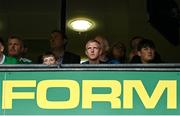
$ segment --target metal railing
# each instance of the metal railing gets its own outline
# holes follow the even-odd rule
[[[22,64],[20,65],[0,65],[0,72],[10,72],[14,71],[18,72],[23,71],[58,71],[93,71],[180,71],[180,64],[95,64],[70,64],[52,65],[34,64]]]

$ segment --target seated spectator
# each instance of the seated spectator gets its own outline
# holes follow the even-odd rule
[[[137,36],[133,37],[130,41],[130,47],[131,49],[129,55],[129,61],[131,61],[134,56],[138,55],[138,52],[137,47],[139,43],[143,38],[144,40],[144,38],[140,36]]]
[[[87,55],[88,59],[89,60],[82,63],[83,64],[100,64],[100,57],[102,52],[101,47],[99,42],[95,40],[90,40],[86,43],[85,50],[85,54]]]
[[[58,64],[79,64],[80,62],[80,56],[70,52],[65,51],[65,48],[67,44],[67,39],[65,35],[65,34],[58,30],[54,30],[56,31],[52,31],[51,34],[50,43],[51,51],[55,54]]]
[[[151,63],[160,63],[162,62],[160,58],[160,55],[158,55],[155,49],[155,46],[152,40],[144,39],[140,41],[137,48],[138,52],[138,55],[133,57],[132,61],[130,62],[133,63],[140,63],[144,64]]]
[[[8,56],[15,57],[18,61],[19,62],[22,64],[31,64],[32,62],[32,61],[26,58],[24,58],[24,55],[26,51],[27,53],[27,49],[24,45],[24,42],[23,41],[20,37],[16,36],[10,36],[8,39]]]
[[[57,64],[57,61],[55,55],[51,52],[45,52],[42,56],[42,60],[43,64],[51,65],[56,64]]]
[[[118,42],[114,44],[110,50],[109,56],[111,59],[115,59],[120,62],[123,63],[127,62],[126,61],[126,48],[124,44],[120,42]]]
[[[108,57],[109,49],[109,47],[110,49],[109,44],[106,38],[102,36],[96,36],[95,39],[97,41],[100,43],[102,51],[102,53],[100,57],[100,62],[104,64],[119,64],[120,62],[119,61],[115,59],[110,59],[112,58]]]
[[[0,64],[18,64],[18,62],[15,58],[11,57],[9,57],[3,54],[4,48],[4,42],[2,38],[0,36]]]

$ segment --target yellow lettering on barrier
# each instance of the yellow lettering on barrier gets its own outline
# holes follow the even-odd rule
[[[91,109],[92,107],[92,102],[95,101],[103,101],[110,102],[111,104],[111,108],[121,108],[121,102],[119,97],[121,93],[121,85],[119,81],[113,80],[84,80],[82,84],[82,108],[86,108]],[[93,88],[97,88],[100,87],[106,87],[111,88],[111,93],[109,94],[93,94],[92,91]]]
[[[74,80],[42,80],[44,81],[40,81],[37,87],[36,97],[37,103],[38,106],[43,109],[71,109],[76,107],[79,105],[80,97],[80,87],[78,82]],[[146,109],[154,109],[157,104],[164,91],[167,90],[167,109],[176,109],[177,107],[177,80],[159,80],[151,96],[149,96],[141,80],[124,80],[123,87],[123,108],[128,109],[133,109],[133,93],[135,89],[137,93],[137,94],[144,105]],[[121,84],[119,81],[115,80],[82,80],[82,108],[85,109],[92,109],[92,103],[95,102],[107,102],[111,103],[111,108],[114,109],[121,108],[121,102],[120,98],[121,92]],[[4,80],[2,84],[3,84],[2,89],[2,109],[12,109],[13,100],[18,99],[34,99],[35,97],[35,93],[33,92],[13,92],[13,88],[36,87],[36,80]],[[69,95],[69,100],[63,101],[48,101],[46,95],[47,97],[47,90],[50,88],[56,88],[59,87],[68,88],[70,92]],[[105,94],[93,94],[92,90],[94,89],[92,88],[109,88],[111,89],[111,93]]]
[[[177,89],[176,91],[177,85],[177,83],[174,79],[173,81],[169,80],[160,80],[157,85],[153,92],[151,97],[149,97],[147,92],[143,85],[141,80],[125,80],[124,83],[124,87],[123,91],[124,93],[123,100],[124,102],[123,107],[128,109],[132,109],[133,107],[133,90],[134,88],[137,92],[137,93],[142,101],[146,109],[151,109],[155,108],[156,105],[162,95],[166,88],[167,90],[167,108],[169,109],[173,109],[177,108]]]
[[[70,80],[44,80],[46,81],[42,81],[38,84],[37,89],[37,103],[40,108],[47,109],[68,109],[77,107],[79,103],[80,95],[80,90],[79,85],[76,81]],[[46,97],[47,91],[48,88],[52,88],[55,87],[65,87],[69,89],[70,93],[70,97],[68,101],[48,101]],[[56,94],[58,94],[57,92]],[[59,94],[61,94],[60,92]]]
[[[16,80],[4,80],[3,82],[2,97],[2,109],[12,109],[12,103],[13,99],[34,99],[35,95],[34,92],[13,92],[13,88],[16,87],[36,87],[36,81],[34,80],[29,80],[31,81],[27,80],[29,81],[23,80],[18,81]]]

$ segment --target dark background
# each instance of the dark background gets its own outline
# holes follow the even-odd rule
[[[169,0],[159,0],[159,5],[156,10],[154,6],[149,6],[149,1],[153,3],[153,0],[66,0],[66,23],[70,20],[74,18],[83,17],[89,18],[96,23],[96,27],[88,32],[80,33],[74,31],[66,27],[66,33],[68,37],[68,41],[67,50],[80,54],[82,58],[85,57],[84,52],[84,45],[86,41],[94,35],[98,34],[102,34],[106,36],[109,41],[111,45],[116,42],[119,41],[123,42],[127,47],[129,53],[129,43],[130,39],[134,36],[142,36],[153,40],[157,47],[157,51],[161,54],[163,61],[169,62],[180,63],[180,57],[179,50],[180,52],[179,37],[179,26],[167,23],[161,24],[159,23],[168,19],[165,17],[157,18],[159,19],[156,23],[152,22],[152,15],[148,9],[151,8],[157,11],[161,11],[164,7],[163,13],[168,14],[168,7],[163,5]],[[60,29],[61,25],[61,4],[62,0],[33,0],[29,1],[23,0],[0,0],[0,36],[7,40],[8,35],[12,34],[19,35],[23,38],[28,46],[29,50],[27,56],[36,61],[37,57],[43,52],[49,49],[49,42],[50,32],[55,29]],[[176,0],[175,3],[179,9],[180,1]],[[179,22],[179,19],[176,21]]]

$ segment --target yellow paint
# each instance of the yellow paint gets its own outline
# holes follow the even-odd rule
[[[71,109],[76,108],[79,104],[80,100],[82,100],[82,109],[92,109],[93,107],[93,102],[109,102],[111,105],[111,109],[121,109],[123,105],[124,110],[125,109],[133,109],[133,92],[136,91],[145,108],[148,109],[154,109],[160,99],[160,98],[165,90],[167,90],[167,109],[176,109],[177,107],[177,81],[175,80],[159,80],[151,96],[149,96],[141,80],[124,80],[122,87],[120,82],[116,80],[82,80],[82,93],[80,93],[80,86],[78,82],[74,80],[43,80],[38,83],[37,88],[37,92],[35,93],[34,91],[30,92],[15,92],[14,93],[13,88],[23,88],[27,87],[34,88],[36,87],[36,80],[3,80],[2,93],[2,109],[12,109],[13,104],[13,100],[18,99],[18,100],[23,99],[35,99],[35,95],[36,93],[36,98],[37,104],[40,108],[45,109]],[[50,88],[58,88],[64,87],[62,88],[68,88],[70,92],[69,95],[69,99],[65,101],[49,101],[46,96],[47,96],[47,90]],[[92,88],[107,88],[111,89],[111,93],[105,94],[93,94],[92,90],[94,89]],[[120,100],[121,93],[123,93],[123,100]],[[82,99],[80,98],[80,94],[82,94]]]

